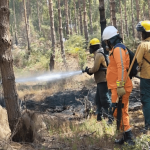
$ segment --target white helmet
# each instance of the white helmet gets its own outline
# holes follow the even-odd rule
[[[113,26],[109,26],[105,28],[102,35],[102,39],[104,40],[108,40],[113,37],[119,34],[118,30]]]

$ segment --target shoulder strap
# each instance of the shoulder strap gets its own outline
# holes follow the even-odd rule
[[[150,63],[144,56],[143,58],[146,62],[150,64]]]

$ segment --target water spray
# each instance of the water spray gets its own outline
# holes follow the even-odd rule
[[[56,81],[67,78],[72,77],[76,75],[78,75],[84,73],[81,69],[80,71],[73,71],[67,72],[53,73],[47,73],[43,75],[34,77],[22,78],[16,79],[16,83],[20,83],[31,82],[38,82],[36,81],[40,82],[44,82],[48,81],[51,82]]]

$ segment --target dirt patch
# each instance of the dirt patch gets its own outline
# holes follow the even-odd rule
[[[0,139],[5,139],[9,138],[11,132],[9,127],[7,113],[6,109],[1,107],[0,105]]]

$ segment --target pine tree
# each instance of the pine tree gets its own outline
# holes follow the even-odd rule
[[[83,7],[84,13],[83,11],[84,15],[84,33],[86,41],[88,42],[88,31],[87,20],[87,16],[86,5],[85,0],[83,0]]]
[[[27,1],[23,0],[24,8],[24,16],[26,29],[26,33],[28,46],[28,57],[30,54],[30,44],[29,37],[28,28],[27,19],[26,6],[26,2]]]
[[[51,33],[52,45],[52,52],[50,58],[50,64],[49,64],[51,72],[54,68],[55,62],[55,60],[54,62],[55,56],[55,42],[56,44],[55,36],[54,21],[53,6],[53,1],[51,0],[49,0],[49,8],[50,22]]]
[[[59,21],[59,29],[60,41],[61,49],[61,53],[63,60],[63,62],[67,70],[66,58],[65,57],[65,53],[63,39],[63,33],[62,22],[61,9],[60,4],[60,0],[58,0],[58,15],[59,19],[58,17]]]

